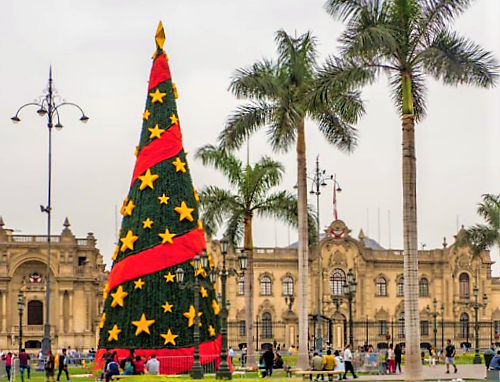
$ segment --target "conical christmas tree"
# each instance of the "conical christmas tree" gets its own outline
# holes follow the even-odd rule
[[[198,211],[198,195],[193,186],[184,150],[176,104],[177,90],[171,78],[167,54],[162,50],[165,36],[161,21],[156,36],[157,47],[151,72],[140,140],[136,153],[137,158],[129,192],[121,209],[123,217],[120,233],[120,241],[113,256],[113,264],[104,293],[104,310],[100,323],[98,361],[107,349],[116,350],[119,357],[127,357],[131,348],[135,349],[135,354],[147,357],[154,354],[160,359],[161,373],[176,373],[185,372],[191,368],[194,349],[194,293],[192,288],[181,288],[176,276],[176,270],[181,267],[184,271],[184,284],[197,278],[201,285],[199,297],[200,337],[201,364],[215,361],[220,351],[219,307],[213,286],[207,276],[210,269],[194,269],[193,257],[206,247]],[[171,357],[186,356],[184,360],[173,362]]]

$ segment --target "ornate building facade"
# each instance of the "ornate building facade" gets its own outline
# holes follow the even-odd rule
[[[339,348],[349,341],[350,326],[355,345],[363,345],[366,341],[375,346],[384,347],[391,342],[404,344],[404,304],[403,251],[383,248],[361,231],[357,238],[351,236],[351,232],[343,221],[335,221],[327,229],[320,243],[320,250],[311,250],[309,282],[310,297],[308,304],[310,315],[309,339],[311,347],[321,337],[321,342]],[[440,348],[444,339],[451,338],[457,344],[474,347],[476,332],[475,315],[477,307],[480,347],[486,347],[493,341],[500,342],[500,277],[492,277],[491,271],[492,261],[488,252],[484,252],[475,259],[469,248],[456,246],[456,240],[463,231],[459,231],[451,245],[447,244],[445,239],[441,248],[419,251],[419,276],[418,285],[420,300],[421,338],[422,346],[435,344]],[[284,344],[287,349],[292,345],[297,345],[298,329],[296,290],[298,272],[297,251],[295,247],[282,248],[254,248],[254,290],[255,336],[257,348],[264,343]],[[230,327],[229,332],[230,344],[235,347],[246,342],[245,329],[244,278],[231,278],[228,285]],[[351,302],[352,324],[349,323],[349,298],[344,292],[350,269],[356,281],[356,291]],[[236,256],[230,255],[231,265],[236,268]]]
[[[102,256],[96,246],[96,240],[91,232],[84,238],[76,238],[71,231],[68,219],[65,220],[62,234],[51,236],[50,317],[52,349],[71,346],[72,349],[85,350],[96,347],[96,338],[98,331],[98,322],[101,309],[103,287],[107,276]],[[22,323],[23,334],[22,343],[24,347],[34,352],[41,347],[45,310],[45,287],[47,267],[47,235],[15,235],[13,230],[4,228],[4,222],[0,216],[0,348],[13,350],[19,347],[19,325],[18,294],[22,293],[24,300]]]

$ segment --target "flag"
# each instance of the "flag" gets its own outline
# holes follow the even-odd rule
[[[337,202],[337,194],[336,196],[337,189],[337,185],[335,180],[333,190],[333,209],[334,221],[337,221],[338,219]]]

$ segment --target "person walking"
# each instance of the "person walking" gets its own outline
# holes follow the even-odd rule
[[[29,378],[29,364],[30,356],[26,353],[25,349],[21,349],[21,353],[19,355],[19,370],[21,377],[21,382],[24,382],[24,371],[28,369],[28,380]]]
[[[399,367],[399,373],[402,373],[401,367],[402,357],[402,349],[399,344],[397,344],[394,350],[395,356],[395,367],[394,372],[398,372],[397,371]]]
[[[47,350],[46,358],[44,366],[45,371],[46,381],[47,382],[51,380],[54,382],[55,378],[55,358],[50,350],[48,352]]]
[[[393,348],[393,344],[390,344],[388,351],[388,356],[387,354],[388,362],[388,367],[389,373],[395,373],[395,352]]]
[[[67,380],[68,381],[70,381],[68,370],[68,361],[67,353],[66,349],[62,349],[62,354],[59,355],[59,370],[58,374],[57,379],[58,382],[60,381],[60,377],[63,372],[66,374]]]
[[[347,373],[350,371],[354,379],[358,378],[356,374],[355,373],[352,361],[353,361],[353,356],[351,350],[351,344],[348,344],[345,349],[344,354],[345,371],[344,375],[344,379],[347,379]]]
[[[336,361],[334,356],[332,354],[331,350],[327,350],[327,354],[323,357],[323,370],[328,371],[334,371],[336,365]],[[328,377],[329,381],[333,381],[333,374],[329,374]]]
[[[447,339],[447,346],[445,349],[445,354],[446,374],[449,374],[449,366],[450,364],[454,366],[454,372],[457,373],[457,365],[456,367],[454,358],[456,354],[456,350],[454,345],[452,344],[451,339]]]
[[[429,349],[429,367],[435,368],[436,364],[436,351],[434,347],[432,345]]]
[[[2,355],[2,359],[5,363],[5,369],[7,377],[7,380],[10,381],[12,364],[12,353],[8,351],[7,355]]]
[[[231,365],[233,365],[233,363],[234,351],[232,347],[229,347],[228,354],[230,361]]]
[[[316,352],[315,352],[311,360],[311,370],[314,371],[319,371],[323,370],[323,358]],[[319,380],[320,374],[316,375],[316,380]],[[324,375],[321,375],[322,380],[324,380]],[[312,373],[310,376],[310,380],[312,380]]]
[[[268,347],[267,349],[262,356],[265,368],[265,376],[272,376],[272,373],[274,361],[274,354],[272,350],[272,347]]]

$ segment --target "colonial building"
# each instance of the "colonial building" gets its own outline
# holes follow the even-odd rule
[[[103,287],[107,276],[102,256],[96,246],[96,240],[91,232],[84,238],[76,238],[70,229],[70,222],[66,219],[61,234],[51,236],[50,279],[50,330],[53,349],[70,346],[74,349],[87,350],[96,346],[99,314],[101,310]],[[4,228],[4,222],[0,216],[0,348],[13,350],[19,347],[19,321],[18,298],[19,293],[23,294],[25,308],[23,312],[22,323],[23,332],[22,345],[33,352],[41,347],[45,310],[47,262],[48,258],[47,235],[22,235],[14,234],[13,230]]]
[[[349,339],[349,300],[344,290],[350,269],[356,281],[356,289],[352,301],[352,335],[356,346],[366,342],[384,348],[389,342],[404,343],[404,298],[403,251],[383,248],[361,231],[357,238],[351,236],[351,231],[343,221],[335,221],[327,229],[320,243],[320,250],[311,251],[309,265],[309,284],[310,298],[308,302],[310,315],[309,338],[311,347],[321,336],[321,343],[341,348]],[[481,347],[486,347],[493,341],[500,341],[500,278],[491,276],[492,259],[487,251],[474,259],[469,248],[458,247],[455,242],[461,230],[450,245],[444,240],[441,248],[419,251],[419,278],[418,285],[420,300],[421,339],[423,346],[435,343],[440,348],[444,339],[451,338],[458,344],[474,347],[475,339],[474,304],[477,300],[479,338]],[[297,292],[297,249],[293,247],[283,248],[254,248],[254,308],[256,327],[254,338],[257,346],[266,343],[285,344],[285,348],[298,343]],[[237,346],[246,342],[245,327],[244,278],[230,278],[228,285],[230,327],[229,331],[230,345]],[[237,267],[236,256],[229,254],[230,263],[233,268]]]

